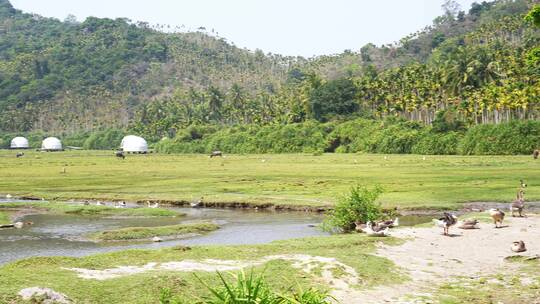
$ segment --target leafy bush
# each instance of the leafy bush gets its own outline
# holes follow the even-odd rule
[[[410,122],[400,122],[386,127],[383,125],[381,130],[373,134],[368,145],[368,151],[375,153],[400,154],[406,154],[411,153],[413,147],[419,140],[421,136],[422,125],[420,123],[408,121]]]
[[[105,150],[112,149],[120,147],[122,138],[126,135],[125,131],[117,129],[106,129],[108,130],[94,132],[89,136],[86,139],[82,145],[84,149],[95,150]]]
[[[480,125],[470,128],[461,142],[459,149],[461,154],[468,155],[504,155],[529,154],[540,145],[540,121],[516,121],[508,123],[495,125]]]
[[[325,220],[323,226],[325,230],[335,231],[336,230],[347,233],[355,229],[355,222],[360,222],[365,223],[379,219],[382,214],[382,208],[376,201],[382,193],[382,188],[377,186],[372,189],[371,190],[364,186],[358,186],[351,188],[350,193],[340,199],[333,210],[329,214]]]
[[[434,155],[454,155],[458,153],[459,142],[463,136],[459,133],[455,132],[444,133],[440,133],[426,132],[416,144],[412,148],[411,152],[415,154]]]

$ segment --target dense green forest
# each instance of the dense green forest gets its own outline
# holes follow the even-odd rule
[[[7,0],[0,0],[0,128],[4,144],[15,133],[58,135],[78,146],[90,148],[109,148],[117,146],[107,142],[129,132],[143,135],[164,152],[207,152],[215,148],[230,152],[379,152],[443,154],[463,154],[526,153],[539,144],[537,119],[540,115],[540,31],[537,27],[540,8],[530,0],[504,0],[476,3],[466,12],[451,0],[445,2],[443,15],[435,19],[432,25],[394,43],[381,46],[368,44],[357,52],[347,51],[337,55],[312,58],[288,57],[237,48],[226,40],[201,32],[171,33],[145,23],[121,19],[88,18],[82,23],[70,17],[63,21],[24,13],[13,8]],[[471,147],[482,134],[492,139],[509,130],[522,134],[524,129],[534,133],[518,139],[521,144],[506,150]],[[403,137],[387,139],[393,133]]]

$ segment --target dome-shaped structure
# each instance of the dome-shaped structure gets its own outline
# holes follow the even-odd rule
[[[62,149],[62,144],[60,140],[58,138],[54,137],[50,137],[43,140],[41,149],[45,151],[61,151]]]
[[[12,139],[10,146],[11,149],[28,149],[29,147],[29,143],[27,139],[23,137],[16,137]]]
[[[128,135],[130,136],[126,136],[122,139],[121,146],[121,147],[124,152],[133,153],[147,153],[148,151],[148,145],[145,139],[141,137],[132,135]]]

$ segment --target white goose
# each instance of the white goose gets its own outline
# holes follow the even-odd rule
[[[155,208],[153,209],[159,208],[159,203],[157,202],[153,203],[147,202],[147,207],[150,208]]]
[[[368,222],[365,228],[363,228],[363,230],[368,236],[381,237],[385,237],[389,235],[389,228],[387,227],[385,228],[379,227],[373,223],[372,222]]]

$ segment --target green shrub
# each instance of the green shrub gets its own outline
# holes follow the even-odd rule
[[[381,218],[382,214],[382,208],[376,201],[382,193],[382,188],[377,186],[371,190],[363,186],[356,186],[351,189],[349,194],[341,198],[333,209],[326,218],[323,224],[323,228],[328,231],[339,231],[347,233],[354,230],[355,226],[355,222],[360,222],[365,223],[376,220]]]
[[[422,125],[420,123],[408,121],[409,122],[401,122],[387,126],[382,126],[380,131],[374,133],[371,138],[368,145],[368,151],[374,153],[397,154],[406,154],[411,153],[413,146],[420,140],[421,136]]]
[[[463,136],[459,133],[455,132],[444,133],[440,133],[426,132],[420,139],[412,148],[411,152],[415,154],[434,155],[454,155],[458,153],[458,148],[460,140]]]
[[[512,121],[514,122],[494,125],[478,125],[473,127],[468,130],[460,144],[459,153],[466,155],[506,155],[529,154],[540,145],[540,121]]]

